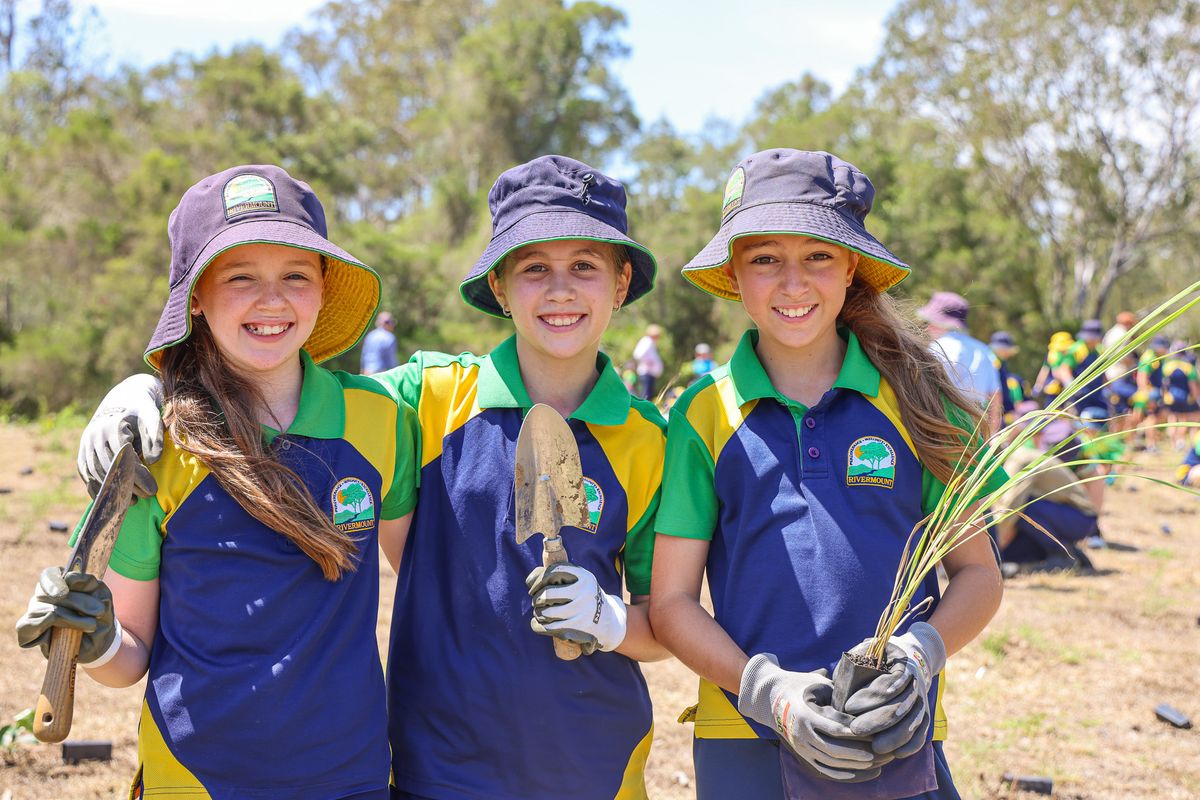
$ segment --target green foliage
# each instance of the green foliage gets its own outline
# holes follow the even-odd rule
[[[33,719],[34,713],[32,708],[28,708],[13,717],[13,721],[0,727],[0,749],[11,751],[21,745],[36,744],[37,740],[33,735]]]
[[[1200,220],[1191,201],[1197,181],[1199,19],[1192,5],[1155,0],[1042,3],[1030,10],[974,0],[906,0],[893,13],[879,60],[840,95],[818,76],[806,74],[764,92],[745,124],[710,119],[700,133],[677,132],[666,121],[642,125],[612,67],[627,54],[621,10],[593,0],[356,0],[328,3],[276,50],[253,44],[141,68],[103,71],[90,61],[92,17],[67,0],[15,5],[14,25],[0,36],[0,408],[30,416],[74,402],[88,408],[114,380],[137,369],[167,293],[167,218],[185,189],[206,174],[240,163],[278,163],[314,186],[325,202],[331,237],[382,274],[383,307],[395,313],[401,356],[416,349],[488,350],[512,328],[464,306],[456,288],[491,235],[486,193],[500,171],[541,154],[557,151],[616,172],[628,187],[631,234],[654,251],[660,267],[655,291],[617,315],[602,344],[620,364],[650,321],[666,328],[660,351],[681,384],[695,343],[707,341],[723,359],[749,321],[737,303],[716,300],[692,287],[678,271],[718,229],[723,182],[738,159],[756,149],[781,146],[831,150],[868,172],[879,191],[868,228],[914,269],[897,293],[919,303],[940,288],[962,289],[972,302],[971,332],[982,339],[999,327],[1014,332],[1023,348],[1012,366],[1032,378],[1050,332],[1118,307],[1147,311],[1171,288],[1196,275]],[[1200,337],[1200,321],[1179,319],[1169,333]],[[334,360],[331,366],[357,371],[357,349]]]

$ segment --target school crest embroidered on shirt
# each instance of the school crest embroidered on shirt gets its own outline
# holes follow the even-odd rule
[[[275,190],[270,181],[259,175],[244,174],[235,176],[224,187],[223,198],[226,220],[242,214],[259,211],[279,211]]]
[[[375,505],[373,495],[368,485],[359,478],[349,477],[341,480],[335,485],[331,493],[333,520],[336,527],[345,532],[357,531],[372,528],[375,524]]]
[[[874,436],[865,436],[854,441],[848,451],[846,485],[868,485],[892,488],[894,484],[896,463],[895,449],[884,439]]]
[[[727,182],[723,200],[722,214],[723,218],[740,206],[745,186],[745,170],[739,166],[733,172]]]
[[[587,505],[589,521],[583,529],[593,533],[597,531],[605,501],[603,490],[593,479],[585,477],[583,483]]]

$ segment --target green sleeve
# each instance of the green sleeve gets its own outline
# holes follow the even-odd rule
[[[399,399],[395,433],[396,439],[396,452],[394,473],[390,489],[381,506],[381,519],[394,520],[405,516],[415,507],[419,482],[419,471],[417,467],[419,440],[419,426],[415,409],[403,399]]]
[[[933,511],[945,491],[946,485],[927,469],[924,469],[922,479],[922,509],[924,514],[928,515]],[[997,464],[991,471],[983,486],[975,496],[975,500],[979,500],[1000,487],[1007,481],[1008,477],[1003,468]]]
[[[945,491],[946,485],[927,469],[923,469],[922,484],[922,510],[925,515],[931,514]],[[949,421],[963,431],[961,439],[964,444],[973,436],[977,446],[983,445],[983,438],[977,433],[973,434],[968,418],[962,410],[943,400],[943,404]],[[1006,482],[1008,477],[1000,463],[976,465],[975,469],[988,469],[989,475],[973,500],[978,500],[986,496]],[[956,465],[956,472],[960,465]]]
[[[646,595],[650,593],[656,519],[661,502],[662,490],[660,485],[642,516],[627,534],[623,555],[626,587],[631,595]]]
[[[372,375],[373,378],[393,392],[414,409],[418,408],[421,391],[421,386],[423,370],[423,352],[418,352],[413,354],[408,362],[385,372]]]
[[[683,412],[673,408],[669,416],[662,488],[662,499],[655,528],[657,532],[678,537],[711,540],[718,520],[718,502],[715,491],[714,476],[715,465],[708,449]]]
[[[165,515],[156,498],[138,498],[127,510],[108,565],[115,572],[131,580],[148,581],[158,578]],[[69,545],[74,546],[87,514],[86,512],[70,538]]]

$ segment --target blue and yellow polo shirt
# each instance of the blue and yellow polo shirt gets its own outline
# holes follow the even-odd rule
[[[402,558],[390,639],[388,682],[393,781],[402,791],[427,797],[532,800],[543,798],[645,798],[643,770],[652,739],[651,703],[638,663],[615,652],[601,652],[569,662],[556,659],[551,639],[534,634],[529,625],[532,609],[524,579],[542,560],[541,536],[516,545],[513,506],[516,438],[531,402],[521,380],[515,338],[510,338],[486,356],[417,353],[408,364],[379,376],[416,409],[420,428],[420,497]],[[654,519],[659,503],[665,422],[653,404],[632,398],[605,355],[598,356],[598,382],[567,422],[579,446],[591,521],[587,530],[568,528],[561,534],[570,560],[594,573],[605,592],[620,596],[623,584],[633,596],[649,593]]]
[[[744,335],[731,360],[688,389],[670,413],[662,505],[655,529],[661,534],[711,541],[706,568],[715,618],[745,653],[773,652],[786,670],[833,669],[841,654],[872,634],[890,596],[903,549],[913,529],[933,508],[946,488],[920,461],[904,425],[895,393],[863,352],[855,335],[846,331],[847,351],[837,380],[818,404],[810,408],[781,395],[772,384],[755,351],[759,335],[753,329]],[[691,714],[698,738],[778,738],[777,732],[739,714],[735,696],[701,679],[698,705]],[[942,680],[938,677],[931,691],[931,705],[936,708],[934,737],[946,736],[946,720],[941,706]],[[912,603],[939,596],[936,575],[930,574]],[[991,488],[1004,478],[998,474],[988,483]]]
[[[1093,348],[1083,339],[1077,341],[1062,354],[1061,363],[1067,366],[1076,380],[1099,359],[1099,351]],[[1106,407],[1107,403],[1104,397],[1104,388],[1107,382],[1103,372],[1088,381],[1077,393],[1074,405],[1080,409],[1091,407]]]
[[[1163,365],[1167,355],[1160,355],[1151,350],[1146,350],[1139,358],[1138,373],[1146,376],[1152,388],[1161,389],[1163,382]]]
[[[1163,403],[1174,411],[1187,413],[1193,410],[1199,398],[1192,398],[1192,388],[1200,379],[1196,366],[1178,355],[1174,355],[1164,359],[1162,367],[1163,393]]]
[[[278,459],[297,473],[319,505],[326,507],[336,525],[360,538],[357,568],[336,581],[326,581],[319,566],[287,538],[260,523],[227,494],[203,463],[168,439],[162,458],[150,468],[159,486],[156,496],[138,500],[127,512],[109,567],[129,579],[159,581],[160,604],[139,731],[139,771],[132,796],[186,798],[326,798],[387,789],[389,761],[383,673],[375,634],[378,609],[378,521],[402,517],[414,508],[415,414],[372,379],[318,368],[303,351],[304,377],[298,415],[285,433],[263,428]]]

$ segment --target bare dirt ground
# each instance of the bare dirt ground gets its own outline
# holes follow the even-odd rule
[[[1073,799],[1158,800],[1200,797],[1200,501],[1153,484],[1138,483],[1136,493],[1118,484],[1109,491],[1101,527],[1121,547],[1092,553],[1100,573],[1094,576],[1048,575],[1019,577],[1007,582],[1004,605],[985,633],[949,662],[947,700],[951,729],[946,751],[964,799],[1036,797],[1005,788],[1000,777],[1006,772],[1051,777],[1056,797]],[[6,580],[0,588],[0,622],[7,631],[24,607],[40,567],[65,561],[66,534],[49,532],[48,521],[75,522],[86,500],[72,467],[78,429],[68,422],[26,426],[0,424],[0,488],[12,491],[0,494],[0,560]],[[143,686],[110,691],[80,676],[72,738],[112,740],[113,761],[65,765],[58,746],[39,744],[0,750],[0,797],[9,800],[123,798],[136,765],[136,720]],[[676,661],[645,666],[655,703],[655,742],[648,769],[649,796],[669,800],[693,798],[689,727],[675,722],[680,712],[694,701],[695,677]],[[0,632],[0,726],[34,702],[42,680],[41,657],[18,649],[11,633]],[[1190,715],[1198,727],[1182,731],[1155,719],[1153,708],[1165,702]],[[384,603],[379,620],[380,644],[385,644],[393,579],[382,574]],[[1141,471],[1164,479],[1170,476],[1174,455],[1147,460]]]

